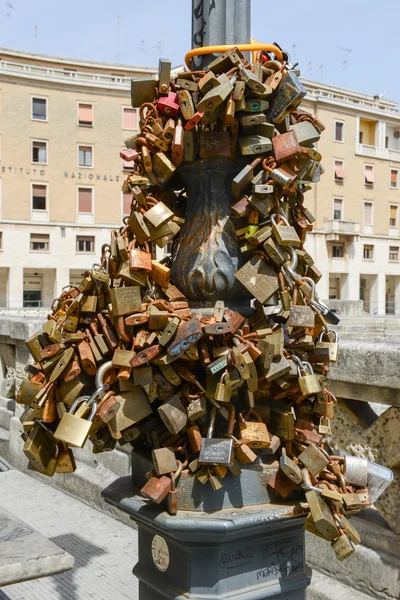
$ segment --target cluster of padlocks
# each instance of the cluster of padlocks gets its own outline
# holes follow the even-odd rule
[[[22,416],[24,451],[33,468],[47,475],[75,471],[72,447],[82,448],[89,438],[96,453],[114,449],[117,442],[146,450],[155,465],[141,494],[159,505],[165,498],[171,515],[177,512],[177,490],[183,470],[209,487],[209,491],[222,489],[225,476],[240,475],[241,466],[259,460],[259,455],[268,455],[277,468],[267,485],[282,499],[303,489],[310,512],[306,520],[306,529],[330,541],[340,561],[352,553],[360,537],[345,517],[369,505],[366,460],[332,455],[326,442],[334,412],[335,398],[325,385],[330,363],[337,360],[337,334],[328,327],[339,320],[319,299],[315,287],[321,275],[304,246],[307,231],[312,231],[313,217],[304,205],[304,194],[323,172],[320,155],[314,146],[324,128],[318,119],[297,108],[306,92],[291,64],[261,53],[251,65],[236,47],[215,59],[205,71],[172,73],[168,61],[160,61],[158,79],[132,80],[132,105],[140,108],[140,134],[129,139],[120,156],[134,166],[122,189],[132,193],[131,213],[120,230],[112,233],[110,244],[103,247],[101,263],[87,271],[79,287],[69,286],[55,301],[44,329],[25,342],[35,362],[27,367],[28,378],[21,385],[18,402],[27,406]],[[219,300],[208,313],[193,309],[171,279],[170,263],[176,237],[184,221],[186,196],[179,175],[179,164],[221,157],[233,160],[238,154],[249,158],[232,181],[233,203],[231,209],[244,263],[235,276],[252,298],[252,311],[244,316]],[[172,252],[157,260],[157,253],[172,245]]]

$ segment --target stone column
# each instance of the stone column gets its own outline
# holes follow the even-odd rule
[[[372,287],[371,292],[371,305],[373,314],[378,316],[386,314],[386,273],[378,273],[376,276],[375,281]]]
[[[24,270],[22,266],[17,265],[9,266],[8,287],[8,307],[13,308],[19,308],[23,306],[23,282]]]
[[[347,295],[346,300],[360,300],[360,273],[357,271],[349,271],[347,278]]]
[[[394,309],[394,313],[396,316],[400,316],[400,277],[398,276],[397,276],[393,278],[395,287],[394,301],[395,303]]]
[[[69,267],[61,266],[56,267],[55,290],[55,297],[57,297],[62,293],[62,288],[70,283],[70,271]]]

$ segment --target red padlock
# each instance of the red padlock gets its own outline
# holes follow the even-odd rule
[[[130,148],[126,148],[121,151],[120,152],[120,158],[127,162],[133,161],[137,159],[139,157],[139,153],[135,150]]]
[[[163,113],[170,116],[177,116],[180,108],[179,104],[177,100],[177,94],[173,92],[168,92],[168,96],[164,96],[160,97],[157,103],[157,108]]]
[[[141,250],[140,248],[137,248],[137,240],[133,240],[129,245],[129,267],[131,271],[139,271],[152,272],[152,263],[150,250],[148,244],[144,242],[145,250]]]

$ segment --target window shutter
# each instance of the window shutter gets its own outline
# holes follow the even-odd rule
[[[335,175],[337,179],[344,179],[343,163],[339,161],[335,161]]]
[[[46,198],[46,186],[40,185],[35,185],[37,184],[33,185],[33,196],[37,197]]]
[[[136,109],[124,108],[123,111],[123,128],[132,130],[137,129],[137,113]]]
[[[92,189],[80,188],[78,190],[78,213],[92,213]]]
[[[365,225],[371,225],[372,223],[372,204],[370,203],[365,203],[364,206],[364,221]]]
[[[78,110],[78,114],[79,122],[86,123],[92,123],[93,121],[93,108],[91,104],[79,104]]]
[[[365,166],[365,180],[366,182],[371,184],[375,182],[375,178],[373,172],[373,168],[370,166]]]

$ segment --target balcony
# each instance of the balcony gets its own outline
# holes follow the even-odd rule
[[[350,238],[350,237],[357,238],[360,231],[360,224],[359,222],[344,220],[330,220],[325,222],[326,241],[338,241],[343,236]]]
[[[356,144],[356,154],[362,156],[370,158],[376,158],[380,159],[389,160],[393,162],[400,162],[400,151],[392,149],[366,145],[367,144]]]
[[[374,158],[378,157],[377,155],[378,149],[376,146],[372,146],[365,144],[357,144],[357,148],[356,153],[367,157]]]

